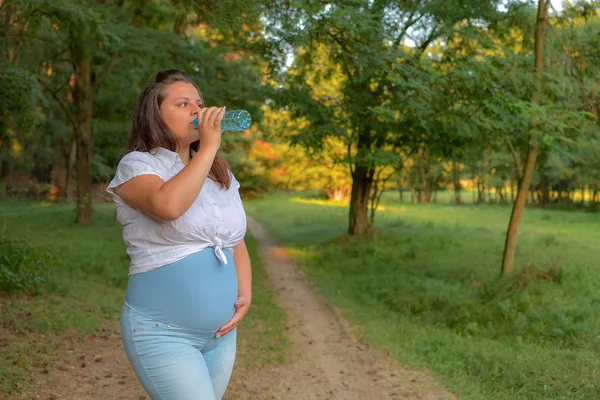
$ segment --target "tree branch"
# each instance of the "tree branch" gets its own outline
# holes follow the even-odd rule
[[[92,93],[95,95],[99,89],[103,81],[106,77],[112,70],[113,69],[118,58],[118,51],[112,55],[112,56],[109,62],[107,63],[94,81],[92,89]]]
[[[438,36],[438,29],[436,26],[432,31],[429,36],[419,47],[419,51],[417,55],[419,59],[420,58],[427,48]]]
[[[341,39],[336,36],[330,31],[328,31],[329,36],[337,43],[338,43],[343,50],[348,54],[352,54],[352,53],[346,46]],[[345,62],[342,66],[343,70],[344,69],[349,80],[352,82],[352,76],[349,68],[347,64]]]
[[[73,115],[68,109],[64,103],[58,96],[57,92],[52,91],[48,84],[47,83],[43,81],[38,77],[37,79],[40,84],[41,85],[48,91],[57,102],[60,106],[64,113],[67,118],[72,125],[74,129],[78,126],[75,119]]]
[[[396,48],[398,47],[405,36],[409,28],[416,24],[422,17],[423,19],[424,14],[419,15],[416,19],[412,20],[415,15],[417,11],[415,9],[409,17],[407,22],[397,38],[394,44],[395,49]]]
[[[392,168],[392,172],[382,179],[380,177],[386,167],[381,167],[380,171],[376,175],[376,177],[373,183],[373,193],[371,199],[370,209],[371,213],[370,218],[370,223],[374,224],[375,211],[380,203],[381,197],[385,190],[385,185],[388,180],[401,168]],[[381,190],[379,190],[379,183],[381,183]]]
[[[51,43],[55,44],[56,40],[47,39],[32,35],[28,35],[21,33],[9,33],[5,34],[0,34],[0,37],[14,37],[32,39],[39,40],[47,43]]]
[[[515,163],[517,180],[520,180],[522,175],[523,168],[522,167],[522,163],[519,155],[516,151],[512,143],[510,136],[506,135],[506,137],[507,143],[513,157]]]
[[[353,168],[351,152],[352,141],[348,141],[347,148],[348,159],[348,163],[351,174],[351,176],[355,176],[354,175],[355,170]]]

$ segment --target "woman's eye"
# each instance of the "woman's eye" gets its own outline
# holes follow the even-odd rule
[[[183,107],[187,106],[187,103],[185,102],[180,103],[178,105],[179,107]]]

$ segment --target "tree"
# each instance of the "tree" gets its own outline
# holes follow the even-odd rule
[[[36,77],[38,82],[60,106],[66,121],[71,128],[72,134],[71,138],[76,170],[76,218],[79,223],[92,223],[92,176],[91,169],[93,152],[92,131],[92,121],[95,98],[101,86],[114,67],[119,56],[119,52],[124,47],[121,41],[133,32],[127,25],[133,21],[127,18],[123,19],[116,7],[125,3],[98,4],[94,2],[79,1],[75,2],[37,0],[33,1],[12,1],[15,18],[11,21],[13,26],[24,26],[19,34],[22,38],[19,44],[39,58],[35,65],[43,65],[42,72],[34,67],[29,72]],[[46,43],[38,52],[32,49],[39,43]],[[51,48],[47,43],[54,43]]]
[[[517,195],[514,203],[508,227],[503,257],[502,268],[502,275],[506,275],[511,272],[514,266],[519,226],[536,163],[539,145],[535,136],[530,135],[528,149],[523,172],[519,183]],[[533,97],[534,102],[539,103],[541,79],[544,67],[544,43],[550,0],[539,0],[536,24],[535,39],[535,66],[536,88]],[[533,120],[533,124],[537,123]]]
[[[438,39],[447,38],[459,30],[466,36],[475,35],[482,21],[492,22],[498,13],[495,1],[479,1],[465,2],[464,7],[449,7],[443,2],[417,1],[399,2],[366,0],[347,2],[278,2],[272,14],[267,17],[267,34],[281,46],[273,46],[270,56],[274,72],[281,72],[282,55],[291,48],[297,49],[294,64],[278,78],[283,89],[279,101],[282,106],[310,120],[310,127],[289,140],[317,150],[326,137],[336,137],[345,142],[352,183],[349,213],[349,234],[364,235],[372,231],[374,220],[367,215],[370,207],[372,218],[384,184],[393,174],[384,172],[402,167],[401,154],[410,155],[433,140],[447,143],[446,131],[440,130],[440,120],[436,118],[436,111],[444,108],[444,99],[439,96],[436,85],[443,79],[443,74],[432,66],[438,62],[430,52]],[[340,77],[336,81],[339,86],[336,96],[319,94],[315,89],[332,81],[332,77]],[[415,46],[406,45],[408,38]]]
[[[519,225],[536,167],[536,162],[540,149],[544,150],[544,159],[549,159],[545,153],[560,141],[564,143],[564,148],[573,143],[573,138],[568,137],[568,132],[573,132],[576,138],[582,130],[579,130],[587,124],[585,117],[586,113],[580,110],[585,107],[586,91],[581,89],[577,91],[572,78],[559,70],[550,71],[545,74],[545,53],[546,31],[548,23],[548,11],[550,4],[550,0],[539,0],[538,5],[535,36],[535,64],[534,88],[531,105],[526,106],[524,114],[530,116],[527,152],[522,174],[507,231],[501,271],[501,275],[505,276],[513,271],[517,244]],[[547,191],[547,177],[542,176],[542,192]],[[552,64],[557,64],[556,57]],[[582,97],[583,103],[577,98]],[[571,187],[566,190],[571,193]],[[588,10],[584,6],[584,13]],[[561,75],[567,75],[564,79]],[[583,95],[578,96],[578,92]]]
[[[240,95],[256,88],[256,68],[247,68],[247,59],[227,61],[224,46],[213,52],[210,40],[216,42],[240,36],[244,29],[235,21],[242,14],[249,15],[248,24],[254,23],[259,18],[251,13],[251,8],[234,1],[210,2],[163,0],[158,1],[98,0],[8,0],[0,4],[0,19],[9,23],[0,32],[2,43],[7,45],[7,51],[1,51],[0,69],[4,71],[6,62],[20,65],[11,71],[20,71],[24,77],[33,77],[49,98],[59,106],[64,120],[71,130],[70,140],[65,144],[60,136],[57,142],[60,155],[66,155],[67,160],[64,165],[74,164],[76,172],[76,216],[78,223],[92,223],[92,185],[94,168],[106,176],[108,170],[103,164],[105,158],[94,155],[93,130],[96,102],[107,80],[118,95],[138,92],[151,73],[163,68],[182,68],[199,78],[199,83],[210,82],[207,92],[214,96],[213,101],[222,101],[227,97],[234,107],[244,97],[251,102],[246,108],[258,110],[257,106],[251,104],[258,95]],[[191,40],[187,37],[189,24],[205,24],[209,18],[213,35],[219,29],[224,32],[219,39]],[[107,120],[115,120],[114,105],[123,103],[117,100],[102,110]],[[121,81],[108,79],[115,70],[130,79]],[[203,53],[209,57],[202,65],[198,65],[198,56]],[[228,87],[218,83],[229,78],[234,87]],[[125,97],[131,100],[123,116],[127,115],[135,98]],[[46,121],[53,118],[50,110],[46,110]],[[5,135],[5,129],[0,127],[0,141]],[[10,111],[2,107],[2,114]],[[36,93],[33,87],[29,93]]]

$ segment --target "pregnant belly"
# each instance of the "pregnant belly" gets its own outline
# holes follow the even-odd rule
[[[181,260],[154,270],[134,275],[130,277],[125,300],[129,306],[155,319],[187,328],[208,331],[218,330],[221,326],[230,320],[234,313],[234,303],[237,298],[238,288],[236,272],[232,254],[228,251],[224,250],[228,263],[224,264],[217,259],[212,248],[208,248],[190,255]]]

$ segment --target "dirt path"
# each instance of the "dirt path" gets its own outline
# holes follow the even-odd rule
[[[418,400],[456,399],[438,386],[426,374],[408,370],[396,364],[387,357],[372,350],[357,341],[335,310],[328,306],[286,253],[257,221],[250,218],[247,225],[260,245],[260,257],[280,297],[280,303],[289,315],[288,334],[292,349],[289,364],[248,371],[236,366],[225,400],[310,400],[317,399],[340,400]],[[57,366],[50,374],[40,370],[35,377],[35,391],[18,398],[30,400],[150,400],[148,396],[138,383],[125,356],[117,326],[111,334],[87,338],[84,343],[66,339],[58,345],[57,352],[61,356]]]
[[[280,297],[280,303],[289,315],[289,339],[293,349],[290,362],[282,367],[263,370],[248,377],[246,385],[253,389],[252,396],[239,398],[256,400],[269,399],[304,400],[320,399],[339,400],[379,400],[424,399],[431,400],[454,399],[454,397],[441,389],[432,379],[424,374],[403,368],[357,341],[336,311],[329,307],[286,253],[257,221],[249,218],[248,223],[249,228],[259,244],[260,257]]]

